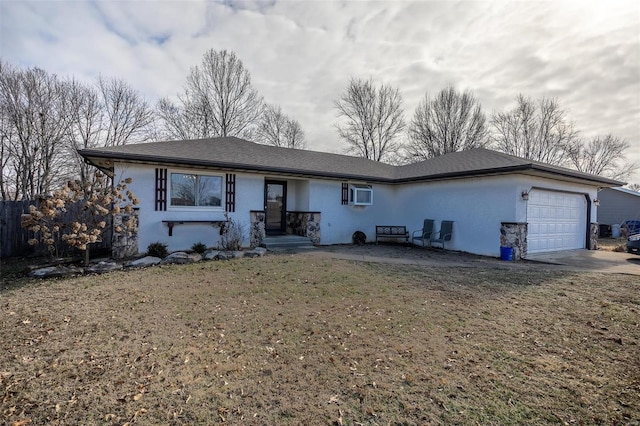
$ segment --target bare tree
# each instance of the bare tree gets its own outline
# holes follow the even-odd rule
[[[3,162],[3,198],[8,196],[14,199],[32,198],[38,195],[49,193],[52,188],[67,178],[67,160],[63,154],[64,138],[68,123],[68,101],[63,83],[54,75],[37,68],[21,70],[3,64],[0,74],[0,107],[3,146],[2,150]]]
[[[256,129],[254,139],[261,143],[281,147],[304,149],[305,143],[305,138],[304,133],[298,121],[291,119],[282,112],[281,107],[265,103],[260,121]]]
[[[79,149],[93,148],[103,145],[104,141],[103,123],[105,113],[101,95],[95,87],[81,83],[75,80],[70,80],[68,84],[70,119],[68,134],[68,140],[69,156],[75,159],[75,164],[76,170],[82,182],[89,182],[95,175],[95,168],[84,162],[83,158],[77,153]]]
[[[362,157],[378,161],[384,161],[390,158],[394,152],[399,149],[400,143],[396,140],[405,128],[402,106],[402,98],[397,88],[393,88],[383,84],[376,88],[372,80],[366,80],[351,78],[349,84],[339,100],[334,102],[334,106],[338,111],[338,117],[343,117],[346,123],[334,125],[339,135],[347,144],[347,151]]]
[[[557,101],[553,99],[541,98],[538,102],[519,94],[516,99],[517,105],[513,110],[494,114],[491,121],[494,130],[493,141],[496,149],[505,153],[554,165],[565,165],[567,161],[566,152],[570,146],[574,145],[577,138],[577,133],[572,122],[568,122],[565,116],[565,111],[561,109]]]
[[[158,103],[158,113],[164,122],[165,137],[177,139],[200,138],[220,136],[236,136],[250,138],[254,127],[261,115],[262,99],[251,85],[251,76],[234,53],[226,50],[218,51],[211,49],[205,53],[201,64],[192,68],[186,82],[182,94],[178,95],[178,100],[176,104],[165,98]]]
[[[638,183],[633,183],[628,185],[627,184],[627,188],[633,191],[640,192],[640,184]]]
[[[69,179],[79,176],[83,181],[92,179],[94,169],[85,164],[77,154],[77,149],[100,146],[112,146],[147,140],[150,136],[149,127],[153,124],[154,114],[140,94],[120,79],[98,79],[96,86],[81,83],[72,79],[64,79],[38,68],[21,69],[0,61],[0,163],[2,170],[0,181],[0,194],[3,199],[32,199],[49,194],[51,190]]]
[[[448,153],[486,146],[488,142],[488,134],[485,116],[479,104],[471,91],[457,92],[452,85],[444,89],[432,100],[427,93],[418,106],[409,127],[409,142],[406,147],[408,161],[419,161],[439,156]]]
[[[585,143],[577,141],[566,151],[573,167],[579,171],[596,175],[609,177],[613,179],[623,180],[627,178],[638,168],[638,164],[625,160],[625,154],[629,146],[628,142],[609,134],[603,137],[598,136]]]
[[[116,78],[108,79],[99,76],[98,87],[101,94],[106,121],[104,130],[103,141],[103,146],[118,146],[133,142],[143,142],[149,140],[151,136],[149,128],[154,119],[153,111],[140,93],[128,85],[124,80]]]

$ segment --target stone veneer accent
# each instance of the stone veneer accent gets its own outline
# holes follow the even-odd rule
[[[519,260],[526,257],[527,251],[527,231],[528,233],[527,223],[504,222],[501,223],[500,236],[500,245],[503,247],[509,247],[513,248],[513,260]]]
[[[591,223],[590,226],[590,242],[589,249],[592,250],[597,250],[598,248],[599,227],[599,223]]]
[[[286,214],[286,232],[289,234],[304,236],[308,237],[314,245],[319,245],[321,236],[320,228],[321,212],[288,211]]]
[[[138,220],[139,212],[136,207],[131,214],[125,213],[116,214],[113,219],[112,250],[112,257],[115,259],[120,259],[130,257],[138,254]],[[136,221],[134,231],[132,231],[130,236],[122,224],[130,219],[131,216]],[[122,232],[117,232],[116,230],[118,226],[122,226]]]
[[[250,213],[250,245],[252,248],[259,247],[264,245],[264,240],[266,236],[265,225],[266,215],[265,211],[255,211],[251,210]]]

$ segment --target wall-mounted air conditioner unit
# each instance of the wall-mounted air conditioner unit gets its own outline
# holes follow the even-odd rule
[[[355,184],[350,185],[349,200],[349,204],[357,206],[367,206],[373,204],[373,190],[371,186],[372,185]]]

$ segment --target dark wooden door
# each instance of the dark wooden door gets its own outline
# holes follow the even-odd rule
[[[265,230],[267,234],[280,234],[286,232],[286,198],[287,186],[286,181],[265,180],[265,211],[266,215]]]

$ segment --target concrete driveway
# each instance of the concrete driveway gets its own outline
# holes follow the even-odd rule
[[[619,273],[636,275],[640,275],[640,255],[618,252],[595,250],[572,250],[568,251],[563,251],[527,255],[527,261],[539,262],[561,266],[564,269],[600,272],[607,273]]]
[[[368,244],[364,246],[344,245],[322,246],[307,252],[316,256],[356,261],[368,262],[461,268],[492,267],[503,269],[521,269],[543,267],[550,269],[574,271],[589,271],[607,273],[618,273],[636,275],[640,276],[640,256],[626,253],[599,250],[595,251],[585,250],[578,250],[529,255],[527,260],[512,262],[502,261],[496,258],[444,250],[427,249],[406,245],[376,245]]]

